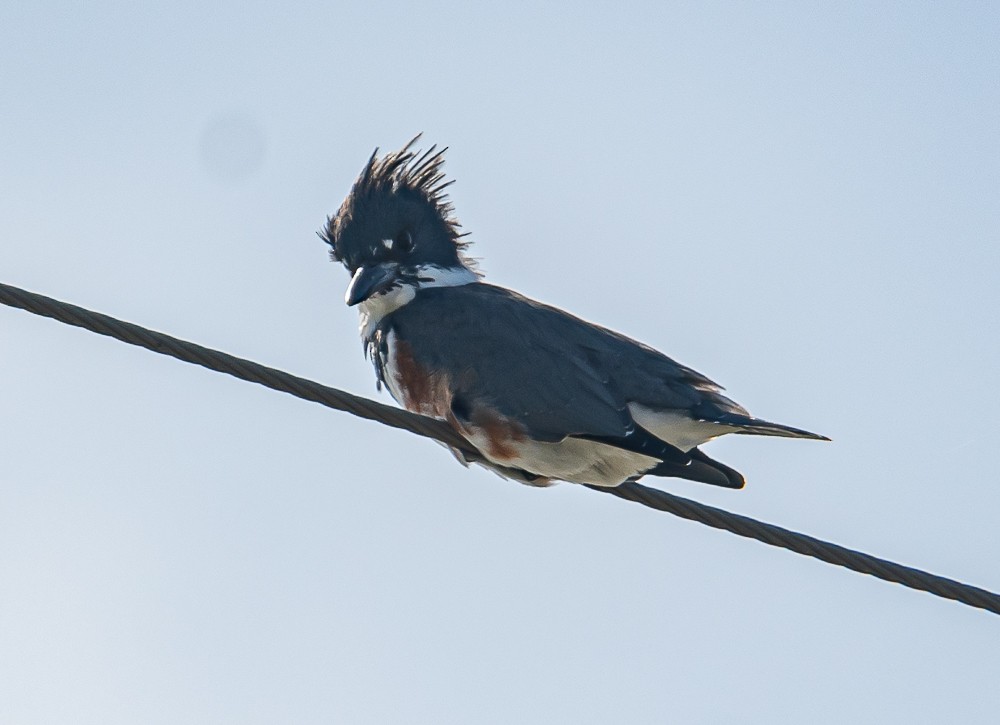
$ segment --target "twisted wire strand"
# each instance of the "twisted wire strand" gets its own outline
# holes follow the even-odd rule
[[[481,454],[444,422],[387,405],[244,359],[183,340],[96,312],[0,282],[0,303],[75,326],[190,363],[198,365],[366,419],[435,439],[455,448],[469,461],[483,460]],[[1000,594],[896,563],[767,523],[700,503],[630,481],[615,488],[586,487],[690,520],[855,571],[1000,615]]]

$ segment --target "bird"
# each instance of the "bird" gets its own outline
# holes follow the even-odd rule
[[[503,477],[537,487],[562,481],[611,488],[646,476],[675,477],[733,489],[744,488],[743,474],[707,455],[699,446],[725,434],[738,434],[828,440],[825,436],[751,416],[745,408],[723,394],[723,386],[643,343],[501,286],[489,284],[468,252],[470,241],[457,220],[447,189],[453,182],[443,170],[445,148],[416,149],[419,134],[395,152],[373,152],[341,205],[319,232],[333,259],[351,274],[344,302],[358,308],[364,353],[373,362],[378,390],[384,388],[407,410],[444,421],[483,456],[478,461]],[[468,463],[458,450],[452,449],[461,462]]]

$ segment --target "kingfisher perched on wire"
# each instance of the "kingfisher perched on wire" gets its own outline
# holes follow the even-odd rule
[[[450,184],[442,171],[444,149],[413,150],[419,135],[397,152],[371,156],[344,202],[319,235],[330,245],[332,259],[343,264],[352,276],[346,294],[346,305],[359,307],[361,337],[378,379],[407,410],[444,420],[483,455],[487,466],[507,477],[537,486],[562,480],[611,488],[646,475],[677,477],[737,489],[746,484],[741,473],[707,456],[698,446],[729,433],[830,440],[821,435],[754,417],[722,393],[722,386],[640,342],[485,281],[466,253],[468,245],[445,191]]]

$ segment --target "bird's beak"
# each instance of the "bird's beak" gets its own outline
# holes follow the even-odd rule
[[[353,306],[389,289],[398,280],[398,267],[393,264],[379,264],[372,266],[362,266],[357,269],[346,291],[345,299],[347,306]]]

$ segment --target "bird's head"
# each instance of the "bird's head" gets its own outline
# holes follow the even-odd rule
[[[319,235],[331,248],[331,259],[343,264],[352,276],[345,298],[348,305],[412,292],[422,286],[474,281],[476,277],[472,262],[463,254],[467,245],[445,191],[451,182],[446,180],[442,168],[444,150],[432,146],[424,152],[412,150],[418,136],[398,151],[379,156],[376,148],[336,214],[329,218]]]

